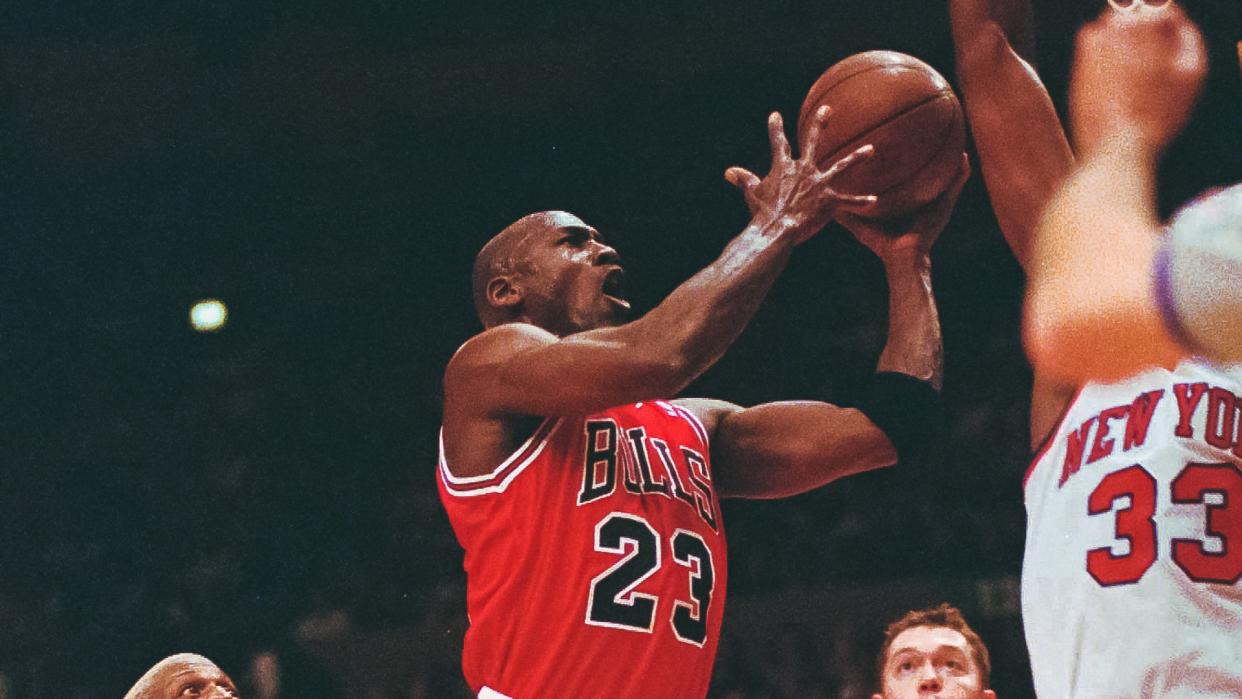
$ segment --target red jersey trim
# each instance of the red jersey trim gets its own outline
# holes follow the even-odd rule
[[[1080,398],[1086,384],[1078,388],[1063,410],[1054,427],[1038,450],[1034,454],[1024,475],[1022,483],[1024,492],[1035,469],[1057,439],[1068,418],[1070,413]]]
[[[439,473],[447,492],[457,497],[467,497],[504,492],[512,481],[532,462],[539,456],[552,434],[563,420],[550,418],[544,420],[529,439],[490,473],[468,477],[457,477],[452,475],[447,466],[444,447],[442,429],[439,438]]]

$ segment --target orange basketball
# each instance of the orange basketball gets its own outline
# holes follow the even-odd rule
[[[868,142],[876,149],[873,157],[848,169],[831,182],[834,189],[848,194],[877,194],[878,200],[872,218],[898,217],[932,201],[946,189],[958,172],[965,139],[963,111],[948,82],[929,65],[911,56],[892,51],[870,51],[850,56],[831,67],[814,83],[802,105],[798,121],[799,143],[804,143],[811,118],[820,105],[829,105],[833,112],[819,138],[815,159],[822,169]]]

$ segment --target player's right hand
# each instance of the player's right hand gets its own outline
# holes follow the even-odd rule
[[[1142,4],[1133,9],[1105,9],[1101,16],[1079,32],[1071,85],[1070,109],[1075,141],[1080,153],[1089,153],[1120,137],[1134,139],[1153,155],[1158,154],[1184,127],[1204,80],[1207,62],[1203,39],[1198,29],[1174,2],[1158,7]]]
[[[819,233],[838,210],[864,212],[874,205],[876,197],[872,195],[844,194],[832,188],[831,180],[844,171],[871,156],[875,149],[869,144],[862,146],[835,162],[826,170],[820,170],[813,157],[819,135],[831,111],[825,106],[817,111],[798,160],[793,158],[780,114],[775,112],[769,116],[768,129],[772,152],[772,162],[768,174],[762,179],[742,167],[729,167],[725,173],[725,179],[742,191],[753,222],[762,226],[777,223],[780,234],[790,236],[796,245]]]
[[[836,217],[837,221],[861,243],[885,261],[906,251],[911,251],[927,254],[949,221],[957,201],[972,172],[969,156],[962,152],[960,169],[951,184],[934,200],[907,215],[892,220],[874,220],[848,212],[841,212]]]

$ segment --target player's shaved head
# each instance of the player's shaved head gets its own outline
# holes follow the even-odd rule
[[[194,690],[189,696],[209,698],[214,697],[238,697],[236,690],[231,679],[214,663],[206,657],[191,653],[181,653],[164,658],[149,669],[125,695],[123,699],[175,699],[182,695],[182,687]]]
[[[495,297],[498,291],[491,283],[495,280],[531,273],[527,258],[530,242],[540,235],[567,226],[586,226],[577,216],[563,211],[544,211],[526,215],[508,226],[486,243],[475,258],[472,275],[472,289],[476,311],[484,327],[491,327],[510,319],[512,314],[508,307],[498,304]]]

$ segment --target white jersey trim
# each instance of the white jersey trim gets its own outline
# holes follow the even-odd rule
[[[484,686],[480,690],[478,694],[478,699],[512,699],[512,698],[488,687]]]
[[[689,422],[696,433],[705,449],[709,449],[710,445],[707,431],[705,426],[700,419],[689,410],[679,405],[669,403],[665,403],[680,416]]]
[[[1051,451],[1059,438],[1069,419],[1071,413],[1078,403],[1086,387],[1086,383],[1077,387],[1062,411],[1050,433],[1045,437],[1043,442],[1033,454],[1023,477],[1022,484],[1024,492],[1024,497],[1029,482],[1049,451]]]
[[[541,454],[548,441],[562,423],[562,419],[553,420],[549,418],[544,420],[526,442],[489,473],[477,476],[463,477],[454,476],[448,468],[445,453],[442,427],[439,436],[439,455],[438,464],[440,475],[448,492],[458,497],[471,497],[480,495],[504,492],[512,481]],[[481,487],[477,486],[490,482],[493,484]]]

